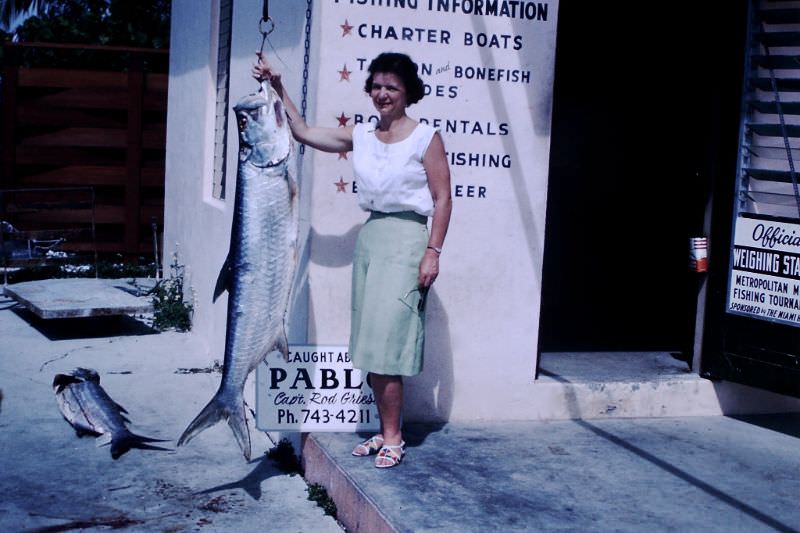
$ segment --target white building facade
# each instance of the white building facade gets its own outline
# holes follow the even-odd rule
[[[424,373],[407,380],[406,420],[536,419],[601,416],[642,416],[723,412],[731,396],[742,398],[742,389],[719,389],[702,379],[665,381],[630,399],[631,383],[583,384],[536,378],[539,332],[559,2],[481,2],[437,0],[356,1],[350,0],[294,0],[271,3],[269,12],[275,26],[263,48],[294,101],[305,107],[310,123],[333,127],[374,119],[374,110],[363,89],[368,62],[381,51],[406,52],[419,63],[428,94],[420,103],[409,108],[409,115],[440,128],[451,165],[454,206],[450,229],[441,258],[441,273],[429,296]],[[258,89],[249,72],[262,43],[261,0],[173,0],[166,173],[165,264],[175,254],[186,267],[186,285],[195,308],[192,334],[204,338],[209,350],[197,358],[222,360],[226,323],[226,296],[212,304],[214,284],[229,247],[237,160],[237,132],[230,110],[238,98]],[[291,344],[347,346],[349,332],[350,261],[357,230],[367,215],[358,208],[350,158],[345,154],[321,154],[310,149],[297,155],[301,193],[301,261],[289,327]],[[751,390],[765,410],[795,408],[796,403]]]

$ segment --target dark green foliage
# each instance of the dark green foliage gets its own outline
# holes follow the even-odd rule
[[[33,42],[33,41],[128,46],[151,48],[168,48],[171,0],[142,0],[133,2],[129,0],[60,0],[56,2],[39,2],[42,6],[38,14],[27,19],[16,31],[20,41]]]
[[[63,43],[165,49],[169,46],[171,0],[61,0],[57,2],[45,2],[38,15],[30,17],[16,29],[17,40],[24,42]],[[127,67],[131,59],[128,54],[111,53],[93,50],[26,49],[23,54],[22,63],[27,66],[63,67],[119,70]],[[150,70],[166,70],[166,59],[162,58],[163,62]],[[11,34],[0,32],[0,40],[10,40]]]
[[[155,273],[155,265],[151,263],[146,263],[144,259],[140,258],[140,264],[118,262],[107,260],[98,261],[96,274],[94,265],[86,264],[61,264],[53,263],[40,266],[8,271],[7,276],[10,283],[47,279],[68,278],[89,278],[94,277],[114,279],[125,278],[142,278],[153,277]]]
[[[336,518],[337,512],[336,504],[328,494],[324,486],[317,483],[308,485],[308,500],[314,501],[324,510],[325,514]]]
[[[53,0],[0,0],[0,27],[7,28],[9,24],[15,20],[20,13],[25,13],[33,7],[36,7],[39,11]]]
[[[288,439],[282,439],[278,444],[267,453],[267,457],[271,459],[282,472],[292,475],[302,473],[301,465],[292,445]],[[307,485],[308,500],[316,502],[318,506],[322,508],[326,515],[330,515],[335,519],[337,515],[337,508],[333,499],[329,496],[325,487],[317,483]]]
[[[291,475],[295,475],[301,472],[301,467],[292,445],[287,439],[282,439],[274,448],[270,449],[267,455],[275,464],[277,468],[283,472]]]
[[[108,24],[103,20],[106,18],[107,4],[106,0],[64,0],[50,4],[45,13],[28,18],[16,31],[20,41],[29,42],[47,42],[93,44],[108,44]]]
[[[107,19],[109,30],[107,34],[110,38],[106,44],[132,46],[148,48],[169,48],[169,41],[171,0],[153,0],[133,2],[129,0],[109,0],[109,15]]]
[[[139,264],[132,263],[104,261],[99,261],[97,265],[97,277],[104,278],[142,278],[153,277],[155,274],[155,266],[152,262],[150,263],[141,262],[141,257]]]
[[[152,297],[154,312],[153,327],[161,331],[172,329],[179,331],[190,331],[193,305],[184,300],[184,265],[178,265],[177,256],[173,257],[173,262],[170,266],[171,276],[160,281],[153,290]]]

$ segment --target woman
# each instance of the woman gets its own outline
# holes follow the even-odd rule
[[[323,151],[337,153],[352,151],[360,207],[371,214],[360,231],[354,254],[352,287],[350,353],[354,366],[364,371],[375,394],[381,425],[379,433],[354,448],[353,455],[366,456],[376,454],[375,467],[391,468],[401,462],[405,453],[402,431],[403,376],[413,376],[422,371],[425,294],[439,274],[439,261],[451,214],[450,174],[442,139],[436,130],[409,117],[405,109],[424,97],[424,87],[415,63],[405,54],[383,53],[371,62],[365,88],[380,116],[376,125],[370,123],[341,128],[324,128],[308,126],[283,88],[280,76],[260,54],[252,75],[259,80],[268,79],[282,99],[288,114],[293,135],[297,141]],[[433,218],[429,233],[426,224],[429,216]]]

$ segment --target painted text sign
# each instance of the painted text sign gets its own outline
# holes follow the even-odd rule
[[[339,431],[346,432],[378,430],[379,422],[373,392],[362,377],[361,371],[353,368],[346,346],[301,345],[290,347],[288,361],[278,352],[270,354],[258,369],[257,378],[257,427],[265,431]]]
[[[800,327],[800,224],[741,217],[736,222],[728,295],[728,312]]]

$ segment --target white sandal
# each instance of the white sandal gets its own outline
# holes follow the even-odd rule
[[[406,452],[406,444],[403,440],[400,445],[383,445],[380,449],[376,458],[375,463],[375,468],[389,468],[397,466],[401,463]]]
[[[382,435],[376,434],[362,443],[358,444],[353,450],[351,455],[359,457],[372,455],[378,453],[384,442]]]

